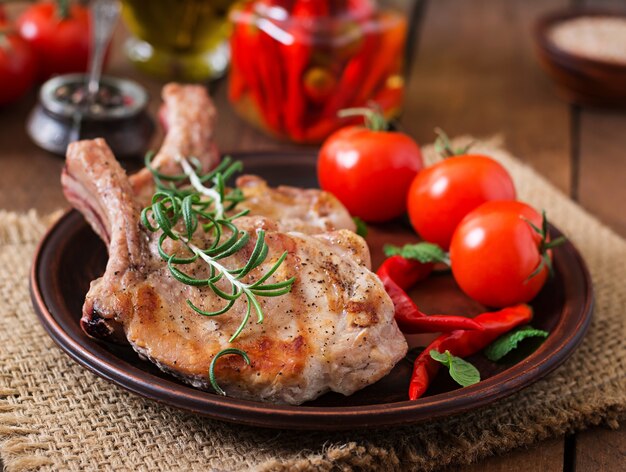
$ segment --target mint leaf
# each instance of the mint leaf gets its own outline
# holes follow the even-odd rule
[[[441,353],[433,349],[429,353],[431,357],[432,358],[448,367],[450,366],[451,358],[452,357],[451,353],[447,350],[443,353]]]
[[[401,247],[390,245],[386,245],[383,247],[383,251],[387,257],[398,255],[406,259],[411,259],[416,260],[422,263],[429,263],[440,262],[449,265],[450,261],[447,253],[442,248],[435,244],[426,242],[422,242],[414,244],[407,244],[400,248]]]
[[[454,356],[447,349],[443,354],[435,350],[431,350],[429,353],[432,358],[449,368],[450,377],[459,384],[464,387],[480,382],[480,373],[472,364],[458,357]]]
[[[458,357],[452,356],[451,359],[451,363],[449,368],[450,376],[459,384],[464,387],[480,382],[480,373],[472,364]]]
[[[352,218],[356,226],[356,234],[364,238],[366,237],[368,233],[368,229],[366,224],[361,218],[357,217]]]
[[[523,340],[527,338],[536,337],[546,338],[549,333],[543,330],[536,329],[530,326],[525,326],[509,332],[497,339],[483,351],[485,355],[489,360],[496,362],[501,359],[510,352],[518,347],[518,344]]]

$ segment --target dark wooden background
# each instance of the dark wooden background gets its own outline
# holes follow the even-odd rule
[[[531,30],[535,19],[545,12],[570,6],[607,7],[626,11],[626,0],[426,0],[421,12],[402,124],[403,128],[421,143],[432,142],[434,126],[441,126],[451,135],[468,133],[478,136],[503,135],[510,151],[536,169],[564,192],[620,234],[626,236],[626,111],[588,109],[569,105],[558,98],[551,83],[539,68],[533,49]],[[25,118],[35,101],[35,92],[13,107],[0,109],[0,208],[21,211],[33,208],[45,213],[67,206],[60,191],[59,176],[64,161],[34,147],[24,131]],[[513,472],[520,470],[554,472],[573,472],[617,471],[626,469],[626,427],[613,431],[597,427],[582,433],[543,442],[529,449],[519,450],[461,469],[465,471]],[[216,135],[222,150],[271,150],[295,146],[272,140],[240,121],[228,106],[223,82],[212,87],[220,115]],[[122,56],[121,47],[126,32],[120,27],[116,37],[109,73],[133,77],[150,89],[153,99],[151,109],[156,110],[162,82],[137,74]]]

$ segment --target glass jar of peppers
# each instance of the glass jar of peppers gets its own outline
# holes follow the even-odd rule
[[[404,50],[408,28],[409,10],[414,2],[406,0],[257,0],[240,3],[232,12],[233,32],[231,38],[232,55],[229,88],[229,98],[239,114],[272,135],[302,143],[319,143],[333,131],[350,121],[338,117],[338,110],[375,104],[388,119],[399,113],[404,89]]]

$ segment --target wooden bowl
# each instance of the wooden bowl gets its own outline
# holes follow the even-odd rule
[[[570,9],[549,14],[539,19],[534,27],[534,36],[536,48],[541,64],[557,85],[559,93],[568,101],[582,105],[617,107],[626,107],[626,64],[593,59],[588,57],[571,53],[557,46],[550,38],[550,32],[555,25],[562,22],[582,17],[613,17],[626,18],[626,14],[608,10]]]

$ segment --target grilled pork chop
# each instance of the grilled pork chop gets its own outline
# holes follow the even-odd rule
[[[201,163],[204,171],[214,167],[219,161],[219,153],[213,139],[213,133],[216,116],[216,110],[204,87],[199,85],[182,85],[174,83],[165,85],[162,91],[163,104],[160,115],[167,127],[165,138],[159,151],[151,163],[162,173],[168,175],[181,174],[180,165],[176,161],[176,156],[194,157]],[[131,176],[131,183],[139,201],[143,204],[148,204],[154,190],[153,175],[146,168]]]
[[[163,87],[162,96],[164,102],[161,115],[167,126],[167,132],[161,148],[153,160],[152,165],[165,175],[176,175],[182,172],[180,165],[176,160],[177,156],[194,157],[200,162],[204,171],[208,170],[216,166],[219,160],[219,154],[213,139],[213,130],[216,117],[216,110],[204,87],[196,85],[183,85],[171,83]],[[348,229],[354,231],[356,227],[348,211],[332,194],[313,189],[306,190],[298,188],[283,186],[274,189],[269,187],[265,181],[258,176],[246,175],[239,178],[236,183],[246,198],[240,209],[249,209],[252,215],[268,216],[277,222],[279,229],[286,231],[298,231],[312,234],[339,229]],[[154,182],[152,174],[147,168],[129,177],[138,201],[143,205],[148,205],[154,191]]]
[[[226,267],[242,267],[253,249],[258,231],[264,229],[269,250],[267,260],[244,278],[244,283],[260,278],[286,250],[289,255],[268,283],[297,278],[290,293],[277,297],[258,297],[266,319],[260,325],[251,320],[233,344],[228,341],[244,316],[246,301],[240,298],[226,314],[210,318],[194,313],[186,303],[187,298],[203,311],[215,311],[225,303],[207,287],[199,288],[182,284],[173,278],[157,250],[158,233],[149,233],[140,223],[140,204],[129,180],[102,139],[74,143],[69,146],[63,180],[66,196],[85,216],[108,246],[109,259],[104,276],[92,282],[83,307],[82,327],[88,334],[102,338],[113,336],[120,325],[128,341],[139,354],[149,359],[162,369],[199,388],[209,388],[208,372],[211,360],[222,348],[235,347],[247,352],[252,362],[248,367],[240,356],[225,356],[216,363],[215,373],[221,387],[231,396],[278,403],[299,404],[331,390],[348,395],[382,378],[406,353],[407,345],[393,318],[394,307],[380,280],[369,269],[369,251],[363,239],[347,229],[313,235],[300,232],[283,232],[275,220],[259,215],[236,219],[239,228],[250,233],[250,241],[243,250],[223,260]],[[207,269],[198,264],[184,269],[198,277],[207,277]],[[197,246],[207,245],[205,233],[199,231],[194,242]],[[173,241],[167,249],[171,253],[177,249]]]
[[[164,370],[200,388],[208,388],[207,372],[212,359],[223,347],[237,347],[249,353],[252,365],[247,366],[236,355],[219,359],[215,376],[229,394],[244,398],[298,404],[330,390],[348,394],[383,377],[405,353],[407,346],[393,319],[393,307],[378,279],[369,270],[369,252],[363,240],[350,231],[334,229],[354,229],[354,224],[345,208],[331,195],[321,191],[282,187],[273,189],[257,176],[242,176],[236,183],[247,198],[240,206],[250,210],[250,216],[236,220],[239,227],[252,235],[248,247],[227,261],[239,266],[255,244],[256,231],[264,228],[270,250],[266,262],[248,276],[257,278],[286,250],[289,255],[272,280],[279,281],[297,277],[291,293],[277,298],[258,298],[266,315],[262,326],[251,321],[232,345],[227,340],[239,324],[246,304],[242,299],[228,312],[216,318],[206,318],[192,311],[186,304],[187,298],[204,310],[213,311],[225,303],[206,289],[193,288],[175,281],[155,249],[155,237],[139,224],[139,209],[147,203],[154,190],[153,177],[146,169],[128,179],[102,140],[74,143],[70,148],[62,182],[68,200],[79,209],[108,246],[110,258],[104,276],[93,282],[85,301],[81,323],[88,335],[105,339],[124,338],[141,354]],[[180,174],[177,156],[195,156],[205,170],[217,164],[218,155],[211,136],[216,112],[203,87],[169,84],[163,91],[168,132],[163,146],[151,164],[164,174]],[[202,274],[202,267],[193,270]]]
[[[340,229],[356,230],[356,226],[350,215],[343,205],[330,193],[314,189],[304,189],[286,186],[280,186],[276,188],[269,187],[265,181],[258,176],[244,175],[237,179],[236,186],[242,190],[245,199],[238,207],[242,209],[248,209],[252,215],[262,215],[275,220],[282,231],[296,231],[313,234]]]

